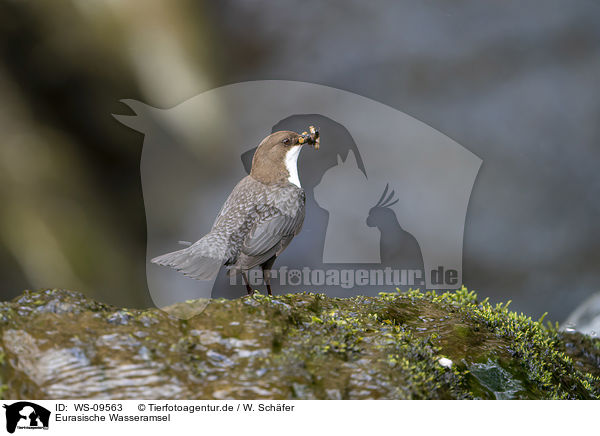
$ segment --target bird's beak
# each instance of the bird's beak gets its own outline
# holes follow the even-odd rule
[[[304,144],[306,143],[313,146],[317,151],[320,146],[320,137],[318,129],[313,126],[309,126],[309,132],[303,132],[300,136],[298,140],[298,144]]]

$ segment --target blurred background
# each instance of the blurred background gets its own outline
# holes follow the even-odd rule
[[[130,112],[119,100],[128,98],[166,109],[213,87],[248,80],[280,79],[306,81],[343,89],[385,103],[430,125],[484,159],[474,188],[465,229],[464,284],[494,301],[513,300],[512,308],[536,316],[548,311],[550,319],[560,321],[600,287],[600,92],[600,4],[594,0],[559,0],[514,1],[450,0],[305,2],[154,0],[141,2],[109,0],[0,0],[0,298],[9,300],[27,288],[58,287],[74,289],[107,303],[140,307],[150,305],[145,272],[146,226],[139,171],[143,136],[117,122],[110,114]]]

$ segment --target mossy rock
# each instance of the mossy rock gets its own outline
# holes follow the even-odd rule
[[[559,332],[557,328],[509,311],[507,306],[478,302],[474,293],[464,289],[439,295],[432,292],[384,293],[377,297],[333,298],[307,293],[268,297],[259,294],[234,300],[190,301],[180,305],[207,306],[200,314],[184,321],[158,309],[136,310],[117,308],[91,300],[78,293],[61,290],[28,291],[11,302],[0,303],[0,374],[5,398],[49,399],[60,398],[167,399],[295,399],[503,399],[598,398],[600,394],[600,341],[580,334]]]

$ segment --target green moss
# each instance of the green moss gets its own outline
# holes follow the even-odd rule
[[[2,380],[8,380],[6,396],[37,398],[69,397],[156,398],[407,398],[461,399],[466,398],[598,398],[600,394],[600,341],[584,335],[559,332],[556,327],[508,310],[508,304],[491,305],[488,301],[478,302],[476,294],[464,288],[441,294],[417,291],[382,293],[377,297],[329,298],[321,294],[305,293],[272,297],[259,294],[234,300],[193,301],[182,303],[175,313],[193,313],[194,308],[207,306],[202,313],[185,321],[157,309],[139,310],[117,308],[99,303],[73,292],[56,290],[30,291],[9,303],[0,303],[1,352],[7,357],[0,362]],[[61,365],[70,375],[69,379],[61,376]]]

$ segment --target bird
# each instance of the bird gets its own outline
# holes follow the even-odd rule
[[[270,271],[276,259],[301,230],[305,215],[305,193],[300,184],[297,162],[302,147],[307,144],[318,150],[320,146],[319,129],[311,125],[308,132],[278,131],[269,135],[261,141],[254,154],[250,174],[238,182],[223,205],[215,220],[210,232],[186,248],[153,258],[151,262],[158,265],[171,267],[189,277],[200,280],[213,280],[222,267],[226,266],[228,275],[241,273],[249,296],[254,293],[246,273],[257,266],[263,270],[263,281],[266,286],[268,294],[272,296]]]
[[[382,264],[399,266],[402,269],[408,269],[424,271],[422,253],[418,242],[414,236],[402,228],[394,211],[391,207],[399,202],[399,198],[395,198],[395,191],[393,190],[388,194],[389,184],[386,184],[384,191],[379,200],[370,210],[366,222],[367,226],[372,227],[377,227],[380,232],[380,257]]]

